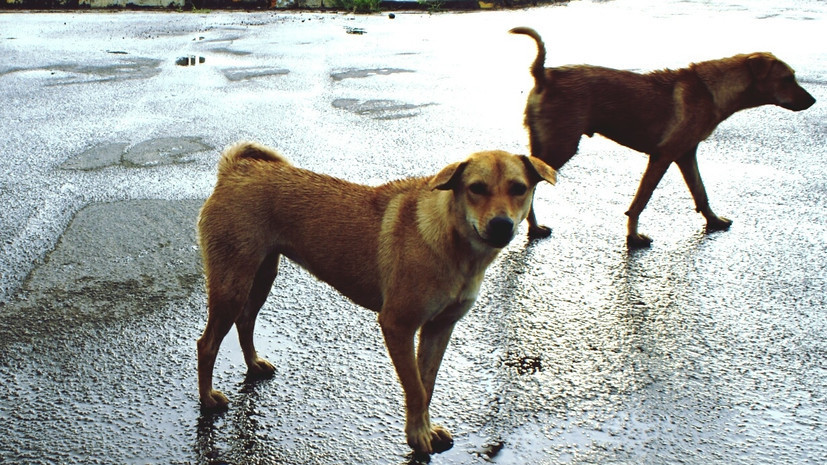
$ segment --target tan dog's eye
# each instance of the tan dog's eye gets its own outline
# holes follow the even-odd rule
[[[510,185],[509,190],[509,195],[514,196],[520,196],[524,195],[527,191],[527,186],[524,184],[515,182]]]
[[[469,187],[469,191],[474,194],[477,195],[486,195],[488,194],[488,190],[487,185],[481,182],[477,182],[472,184]]]

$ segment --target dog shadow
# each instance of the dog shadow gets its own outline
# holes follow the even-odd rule
[[[264,435],[264,429],[257,418],[261,416],[257,409],[261,390],[269,388],[268,383],[272,377],[258,377],[247,375],[240,386],[238,397],[232,400],[233,406],[226,410],[216,411],[202,411],[196,421],[196,430],[195,453],[198,463],[213,465],[229,465],[253,463],[290,463],[291,450],[283,450],[276,446],[278,440]],[[401,458],[400,465],[424,465],[430,463],[432,457],[428,454],[419,454],[412,451]],[[340,458],[340,464],[356,464],[361,462],[357,456]],[[450,446],[438,453],[449,450]]]
[[[681,303],[697,286],[693,276],[699,251],[709,239],[709,235],[704,231],[699,231],[668,250],[638,249],[630,249],[623,257],[613,272],[612,291],[609,301],[621,324],[626,325],[631,334],[644,334],[655,319],[671,313],[679,312]],[[652,340],[650,344],[657,345],[667,342]]]

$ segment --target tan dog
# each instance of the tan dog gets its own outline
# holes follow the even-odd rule
[[[528,35],[536,41],[539,52],[530,70],[536,82],[527,100],[525,123],[528,129],[532,154],[558,170],[576,153],[581,135],[599,133],[625,146],[650,155],[647,167],[628,213],[627,242],[631,247],[649,246],[651,239],[637,231],[639,217],[670,164],[677,164],[694,199],[697,210],[707,219],[707,231],[728,229],[731,220],[716,215],[712,210],[698,170],[696,155],[697,145],[711,134],[718,124],[739,110],[771,103],[796,112],[812,106],[816,100],[796,82],[792,68],[768,53],[754,53],[692,64],[687,69],[659,71],[643,74],[586,65],[544,69],[545,47],[538,33],[531,28],[517,27],[509,32]],[[547,237],[551,230],[538,224],[532,208],[529,214],[529,236]]]
[[[360,305],[377,312],[384,339],[405,394],[407,443],[418,453],[431,453],[452,447],[451,433],[430,423],[429,408],[436,376],[455,323],[467,312],[475,300],[487,266],[512,239],[519,223],[527,216],[536,183],[544,179],[553,183],[557,173],[540,160],[499,151],[476,153],[463,162],[453,163],[432,177],[401,180],[376,187],[362,186],[295,167],[274,151],[253,143],[242,143],[226,149],[219,164],[217,185],[200,212],[198,228],[208,292],[208,322],[198,342],[199,393],[203,408],[225,408],[229,400],[212,386],[213,367],[221,341],[235,323],[250,375],[271,376],[274,366],[258,356],[253,344],[254,322],[277,274],[280,254],[294,261]],[[414,353],[414,337],[419,330],[418,352]]]

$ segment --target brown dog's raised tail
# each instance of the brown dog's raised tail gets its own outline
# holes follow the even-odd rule
[[[508,31],[513,34],[522,34],[527,35],[534,39],[537,44],[538,52],[537,56],[531,67],[531,73],[535,80],[535,87],[538,92],[542,90],[545,84],[545,67],[546,49],[541,37],[534,29],[527,27],[516,27]]]

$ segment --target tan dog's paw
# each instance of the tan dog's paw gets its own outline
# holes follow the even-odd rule
[[[258,356],[253,363],[248,364],[248,371],[247,375],[250,377],[259,378],[265,378],[269,377],[273,375],[275,371],[274,365],[267,360]]]
[[[201,410],[213,411],[226,409],[229,403],[228,398],[221,392],[217,390],[213,389],[206,395],[201,397]]]
[[[434,425],[431,430],[432,434],[431,442],[433,453],[442,453],[452,448],[454,443],[451,433],[446,429],[438,425]]]
[[[732,223],[732,220],[724,217],[716,216],[711,218],[707,219],[706,231],[711,232],[713,231],[728,230]]]
[[[627,236],[627,246],[630,248],[642,248],[651,247],[652,239],[645,235],[638,233]]]
[[[423,426],[407,433],[407,441],[410,447],[417,453],[433,454],[434,453],[441,453],[450,449],[453,447],[453,439],[451,433],[446,429],[440,426],[435,425],[430,427]]]

